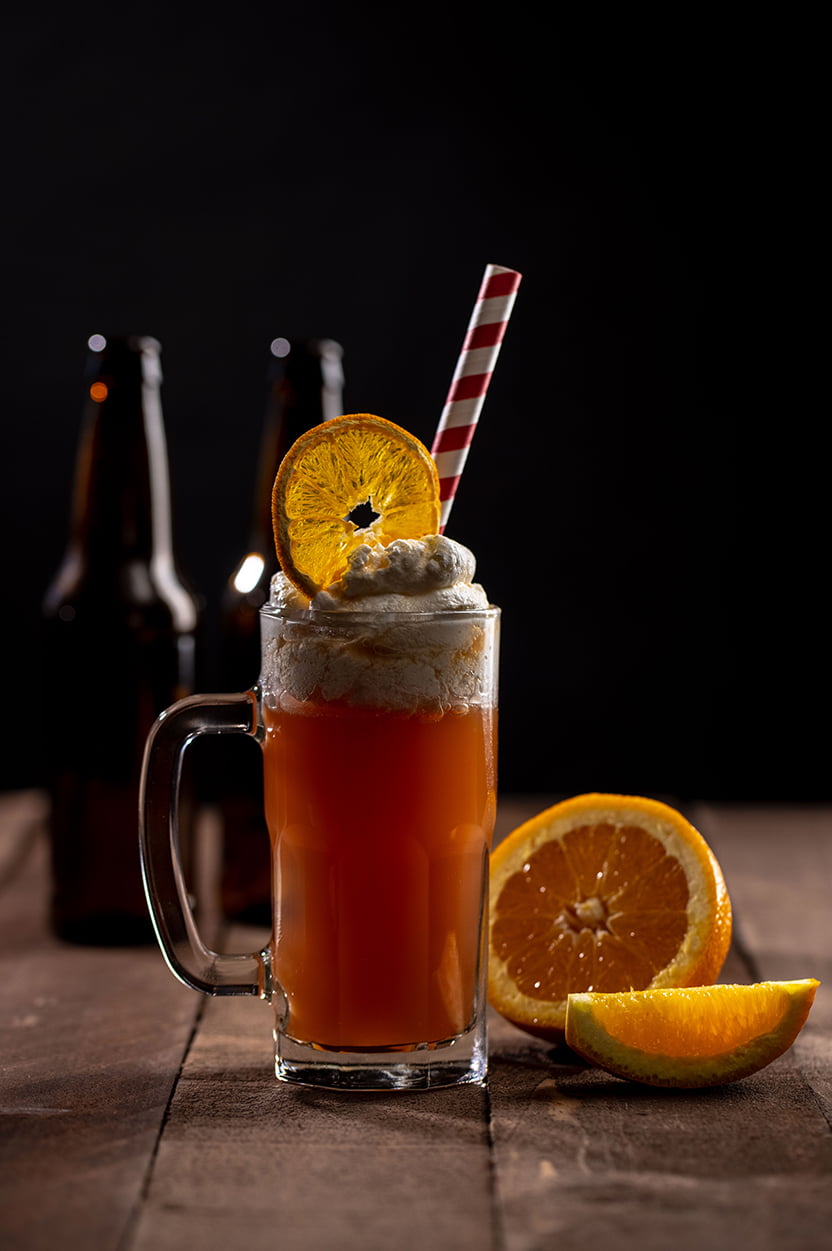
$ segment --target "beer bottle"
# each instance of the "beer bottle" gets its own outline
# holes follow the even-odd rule
[[[311,427],[342,413],[342,347],[333,340],[293,341],[277,338],[272,342],[267,395],[248,549],[233,570],[226,587],[222,611],[220,669],[222,690],[244,690],[256,680],[260,664],[259,609],[268,596],[271,579],[277,569],[271,514],[272,488],[282,457],[298,436]],[[222,914],[230,921],[267,926],[271,923],[271,878],[268,834],[263,816],[262,761],[252,741],[225,742],[218,808],[223,824]]]
[[[168,464],[160,394],[160,344],[151,337],[108,338],[95,334],[89,341],[86,402],[76,464],[70,536],[65,556],[44,599],[48,702],[44,728],[50,759],[52,881],[51,920],[54,933],[64,940],[97,945],[135,944],[153,939],[142,886],[137,843],[138,784],[145,738],[158,712],[193,689],[199,604],[178,571],[173,552]]]

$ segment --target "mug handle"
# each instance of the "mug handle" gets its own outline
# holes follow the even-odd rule
[[[147,901],[160,947],[171,971],[187,986],[206,995],[249,995],[269,999],[272,992],[270,950],[242,955],[218,953],[206,947],[197,929],[179,855],[179,789],[184,751],[195,738],[204,734],[247,734],[261,740],[262,732],[257,687],[240,694],[198,695],[179,700],[160,715],[152,727],[146,743],[139,792],[139,827],[142,870]]]

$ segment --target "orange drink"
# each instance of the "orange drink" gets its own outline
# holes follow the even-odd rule
[[[276,1072],[285,1079],[362,1087],[430,1085],[480,1080],[485,1070],[485,941],[489,853],[496,808],[497,657],[499,610],[492,608],[426,611],[313,610],[272,604],[261,609],[262,663],[259,688],[265,809],[272,850],[273,933],[268,954],[276,1009]]]
[[[145,884],[159,943],[172,970],[185,984],[205,994],[246,994],[270,1001],[274,1010],[275,1074],[283,1081],[350,1090],[420,1089],[483,1081],[487,1066],[486,1014],[488,873],[496,804],[497,663],[500,613],[467,578],[433,597],[448,607],[390,609],[405,597],[378,595],[376,608],[321,609],[273,599],[260,610],[261,668],[257,686],[240,694],[193,696],[166,709],[148,737],[140,793],[140,826]],[[181,756],[198,734],[253,735],[262,746],[265,812],[272,852],[272,935],[262,950],[243,955],[219,953],[204,943],[192,915],[188,887],[177,858]],[[396,559],[412,563],[413,549],[390,546],[382,569],[394,569]],[[447,547],[429,540],[426,559],[447,556]]]
[[[270,1001],[274,1011],[275,1074],[280,1080],[347,1090],[421,1089],[483,1081],[487,1066],[486,1014],[488,873],[496,804],[497,665],[500,611],[492,606],[424,610],[328,611],[277,603],[261,608],[261,669],[258,685],[240,694],[191,696],[165,710],[148,737],[140,793],[140,828],[145,885],[160,946],[172,971],[187,985],[206,995],[249,995]],[[255,736],[262,748],[265,810],[272,850],[272,935],[264,949],[243,955],[216,952],[200,937],[178,856],[179,782],[183,753],[198,734]]]
[[[433,1044],[461,1035],[474,1019],[487,862],[495,811],[495,713],[492,707],[455,709],[442,713],[394,711],[309,701],[265,711],[264,765],[266,815],[272,841],[275,886],[274,971],[287,999],[286,1031],[296,1039],[316,1041],[333,1050]]]

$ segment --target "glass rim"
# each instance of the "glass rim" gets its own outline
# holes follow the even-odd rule
[[[409,624],[414,625],[434,622],[498,620],[502,611],[497,605],[489,604],[482,608],[460,609],[447,608],[424,611],[321,610],[309,608],[277,607],[267,601],[259,609],[260,617],[269,620],[283,620],[294,623],[331,626],[364,625],[377,624],[381,621],[392,624]]]

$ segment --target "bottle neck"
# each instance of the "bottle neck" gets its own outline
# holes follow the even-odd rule
[[[160,372],[157,353],[134,350],[120,343],[110,345],[94,363],[83,419],[74,486],[71,540],[92,564],[151,563],[157,555],[171,559],[170,495],[167,460],[159,394]]]
[[[92,359],[76,469],[69,548],[62,581],[84,579],[101,587],[128,577],[136,589],[144,584],[169,602],[180,629],[192,629],[196,614],[193,600],[176,573],[173,551],[169,471],[161,402],[161,367],[156,340],[144,338],[107,343],[106,349]]]
[[[250,538],[251,550],[263,556],[270,564],[275,563],[271,508],[272,489],[281,461],[295,440],[308,429],[342,413],[343,370],[341,345],[331,340],[314,340],[307,343],[292,344],[286,358],[275,360],[272,368],[259,459]]]

